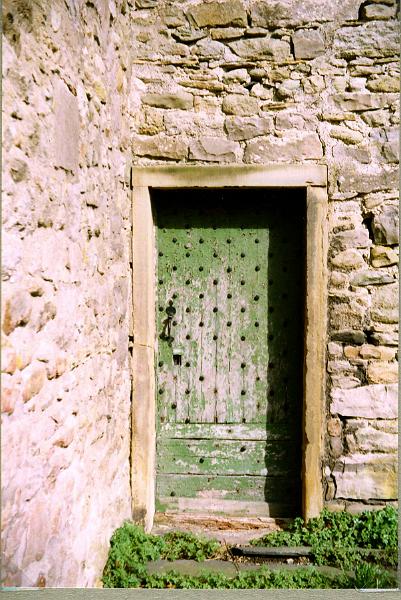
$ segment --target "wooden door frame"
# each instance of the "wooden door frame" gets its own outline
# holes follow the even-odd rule
[[[319,514],[323,506],[323,476],[322,471],[323,425],[325,400],[327,287],[327,167],[323,165],[305,165],[275,164],[256,166],[230,165],[196,166],[182,165],[133,166],[131,170],[133,231],[132,236],[133,268],[133,337],[132,368],[131,477],[132,511],[133,520],[143,525],[148,532],[152,527],[155,509],[156,451],[155,351],[156,345],[155,305],[156,293],[156,235],[152,211],[150,189],[211,188],[304,188],[306,192],[306,270],[302,445],[302,515],[306,520]]]

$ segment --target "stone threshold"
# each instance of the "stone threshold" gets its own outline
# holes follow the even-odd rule
[[[343,570],[339,568],[327,566],[301,565],[275,562],[265,562],[261,564],[244,563],[213,559],[203,561],[187,560],[181,560],[169,561],[161,558],[160,560],[152,561],[147,564],[147,572],[150,574],[160,574],[174,571],[182,575],[197,576],[207,573],[220,573],[230,577],[235,577],[239,572],[256,571],[264,567],[270,570],[294,571],[299,570],[315,570],[320,573],[332,577],[343,574]],[[352,576],[353,571],[345,571],[346,574]]]

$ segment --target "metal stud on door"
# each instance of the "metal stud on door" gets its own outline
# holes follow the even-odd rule
[[[158,395],[157,468],[157,509],[196,510],[204,509],[229,514],[257,514],[287,516],[298,513],[300,497],[300,444],[302,392],[304,201],[296,189],[290,210],[283,217],[279,191],[249,191],[250,196],[245,198],[242,190],[192,190],[170,192],[154,191],[153,200],[157,215],[158,264],[157,269],[158,293],[157,329],[158,333],[157,383]]]

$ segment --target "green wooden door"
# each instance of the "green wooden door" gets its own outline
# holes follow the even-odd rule
[[[300,513],[300,498],[302,391],[305,198],[301,190],[192,190],[154,191],[152,199],[157,221],[157,321],[158,351],[156,361],[157,426],[156,510],[166,510],[210,512],[232,515],[292,516]]]

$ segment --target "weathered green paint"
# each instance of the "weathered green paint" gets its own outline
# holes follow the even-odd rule
[[[193,485],[193,476],[224,476],[247,475],[251,487],[259,477],[265,477],[264,501],[273,502],[274,476],[280,487],[284,476],[294,483],[292,504],[296,512],[299,499],[301,442],[303,313],[302,306],[304,267],[304,221],[305,201],[301,191],[289,192],[257,190],[210,190],[153,191],[153,199],[157,223],[158,279],[157,320],[158,344],[157,371],[158,438],[157,445],[157,496],[165,498],[161,486],[164,477],[180,477],[180,493],[187,497],[202,497],[202,489]],[[181,481],[186,475],[191,483],[186,486]],[[249,497],[238,492],[240,502]],[[173,354],[178,356],[181,364],[175,363]]]
[[[158,480],[158,489],[160,497],[172,498],[185,496],[233,500],[258,501],[265,501],[266,491],[271,502],[288,501],[293,495],[296,490],[296,486],[290,477],[263,477],[242,475],[238,476],[206,475],[166,475],[160,474]]]

